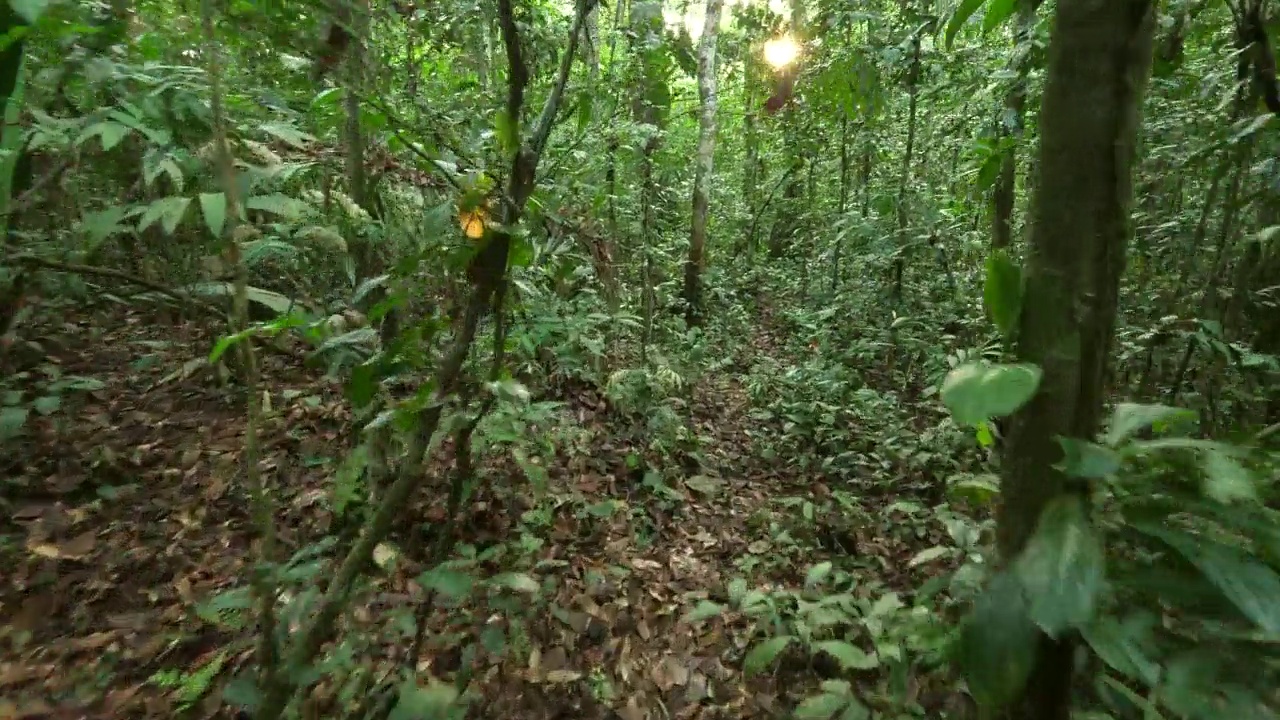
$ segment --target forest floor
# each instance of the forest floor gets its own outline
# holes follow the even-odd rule
[[[237,632],[211,623],[195,610],[207,598],[244,582],[254,555],[248,505],[239,475],[245,423],[243,395],[224,388],[201,362],[215,338],[199,323],[166,323],[142,312],[115,310],[26,329],[46,354],[26,380],[72,379],[57,409],[29,417],[24,437],[7,443],[0,464],[0,618],[0,718],[233,717],[219,689],[252,658],[252,627]],[[760,459],[752,437],[772,430],[753,421],[747,394],[737,378],[720,372],[694,390],[692,415],[704,449],[697,476],[666,478],[678,501],[662,504],[639,492],[626,467],[632,444],[600,395],[583,389],[562,400],[591,440],[550,467],[550,492],[558,497],[531,575],[554,578],[555,596],[527,610],[528,639],[503,660],[474,660],[479,694],[471,718],[780,718],[819,679],[808,659],[745,680],[740,665],[754,626],[737,615],[689,624],[684,618],[701,600],[723,597],[729,580],[744,576],[752,587],[799,586],[808,568],[839,551],[869,593],[910,592],[928,572],[907,562],[946,534],[936,523],[903,520],[893,497],[868,498],[858,515],[876,522],[836,524],[845,537],[833,543],[804,542],[785,499],[830,496],[821,480],[798,472],[785,461]],[[262,353],[262,392],[272,406],[262,430],[261,468],[280,505],[280,544],[291,553],[329,532],[331,480],[355,435],[340,384],[290,354]],[[409,553],[377,575],[349,622],[369,628],[356,657],[376,675],[396,668],[412,638],[386,621],[397,611],[412,611],[425,595],[413,580],[424,569]],[[449,680],[462,661],[444,634],[493,622],[443,609],[434,612],[420,674]],[[473,505],[471,531],[511,538],[515,524],[482,495]],[[628,510],[602,519],[582,510],[603,500],[629,498]],[[431,518],[436,490],[429,490],[409,517]],[[764,329],[754,341],[758,353],[772,353],[773,337]],[[321,687],[315,692],[315,709],[337,689]],[[499,462],[486,472],[510,472]]]

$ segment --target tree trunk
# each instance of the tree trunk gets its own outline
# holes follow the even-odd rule
[[[717,36],[723,0],[708,0],[703,31],[698,48],[698,81],[700,102],[699,135],[692,200],[690,247],[685,269],[684,297],[686,304],[686,322],[690,327],[700,325],[702,317],[701,276],[705,265],[707,229],[709,210],[709,189],[713,171],[716,133],[717,93],[716,62]]]
[[[992,246],[997,249],[1011,246],[1013,234],[1013,211],[1016,203],[1017,145],[1023,136],[1027,86],[1030,67],[1030,43],[1035,26],[1037,10],[1041,0],[1018,0],[1018,22],[1015,34],[1014,68],[1015,78],[1005,100],[1001,115],[997,122],[997,138],[1012,137],[1016,143],[1003,152],[1000,173],[992,193],[993,215],[993,227]]]
[[[1027,543],[1046,504],[1058,494],[1079,491],[1055,465],[1062,457],[1056,437],[1094,438],[1103,402],[1103,385],[1114,328],[1119,284],[1131,229],[1132,174],[1143,97],[1150,72],[1155,10],[1152,0],[1059,0],[1055,13],[1040,120],[1039,176],[1033,196],[1025,290],[1017,347],[1020,359],[1040,365],[1044,373],[1036,397],[1011,418],[1002,472],[1002,503],[998,516],[997,545],[1004,563],[1012,562]],[[1068,638],[1056,642],[1044,637],[1023,699],[1010,710],[1010,719],[1069,720],[1073,642]]]
[[[921,66],[921,34],[924,29],[917,29],[912,39],[912,58],[907,80],[909,93],[908,122],[906,144],[899,180],[899,191],[896,205],[897,221],[898,250],[892,266],[891,297],[896,301],[901,298],[905,263],[904,253],[906,252],[908,215],[907,201],[911,179],[911,168],[915,142],[918,105],[918,90]]]

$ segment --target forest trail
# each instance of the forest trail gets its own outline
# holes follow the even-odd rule
[[[244,578],[253,554],[247,502],[236,477],[243,440],[243,400],[221,386],[201,359],[215,339],[192,324],[166,326],[134,312],[40,328],[50,357],[41,371],[79,380],[85,390],[74,410],[38,421],[21,453],[4,459],[8,482],[25,485],[22,504],[4,508],[6,585],[0,592],[6,618],[0,667],[0,718],[69,717],[231,717],[219,690],[251,658],[252,630],[215,622],[203,605]],[[691,418],[702,443],[702,468],[695,474],[627,472],[630,446],[612,431],[617,423],[598,396],[564,398],[580,425],[596,428],[591,445],[557,460],[540,522],[502,516],[497,497],[477,497],[461,542],[485,543],[485,538],[539,535],[530,573],[555,592],[523,609],[526,634],[501,661],[483,657],[472,666],[482,693],[470,716],[537,718],[739,718],[775,716],[814,683],[807,658],[747,681],[739,667],[755,626],[736,611],[693,623],[685,617],[707,599],[725,603],[725,589],[735,577],[753,587],[800,586],[808,568],[826,558],[815,547],[856,557],[867,593],[908,589],[920,579],[906,561],[935,537],[894,531],[896,510],[836,503],[822,479],[802,476],[785,459],[761,460],[756,440],[772,430],[752,419],[750,398],[737,374],[710,374],[692,393]],[[329,532],[331,483],[353,435],[340,385],[287,353],[263,353],[263,390],[272,405],[262,433],[262,470],[278,496],[282,545],[291,553]],[[392,618],[411,613],[424,594],[413,580],[425,569],[408,552],[376,576],[349,621],[366,627],[368,666],[374,677],[393,671],[409,643]],[[444,610],[434,612],[419,674],[451,680],[463,662],[448,633],[477,631]],[[758,353],[772,352],[775,340],[765,329],[752,343]],[[431,516],[433,490],[412,515]],[[314,694],[318,709],[337,689],[321,687]],[[412,548],[412,535],[399,534],[397,548]]]

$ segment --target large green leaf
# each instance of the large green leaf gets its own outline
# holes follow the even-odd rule
[[[984,305],[993,322],[1005,337],[1010,337],[1017,324],[1022,304],[1022,278],[1021,269],[1009,256],[1005,250],[997,249],[990,254],[986,263],[986,276],[984,288]]]
[[[279,293],[249,285],[247,289],[247,297],[250,303],[260,305],[269,309],[279,315],[285,314],[296,308],[293,300]],[[235,288],[234,284],[229,282],[207,282],[193,284],[184,288],[185,292],[198,297],[206,297],[229,298],[234,296]]]
[[[434,591],[452,600],[460,600],[471,594],[472,590],[476,583],[474,575],[445,567],[438,567],[420,574],[416,582],[425,589]]]
[[[1001,572],[995,576],[975,602],[972,612],[962,625],[957,648],[957,660],[973,698],[984,710],[993,711],[1005,706],[1020,694],[1032,671],[1040,633],[1029,615],[1020,582],[1012,574]]]
[[[880,666],[879,658],[874,654],[869,654],[860,648],[847,642],[836,640],[814,643],[813,650],[824,652],[835,658],[844,670],[869,670]]]
[[[1122,620],[1107,616],[1098,618],[1093,622],[1081,628],[1081,635],[1098,656],[1110,667],[1126,676],[1143,682],[1152,687],[1159,680],[1160,668],[1158,663],[1150,659],[1151,631],[1157,620],[1151,613],[1141,613]]]
[[[140,219],[137,228],[140,233],[159,220],[166,234],[172,235],[183,218],[192,198],[184,197],[165,197],[153,201],[147,208]]]
[[[753,648],[744,659],[743,668],[744,674],[748,676],[755,674],[771,666],[778,656],[791,642],[794,638],[789,635],[782,635],[767,639]]]
[[[1018,409],[1033,397],[1038,387],[1042,371],[1034,365],[1024,364],[993,365],[982,363],[968,363],[953,370],[947,375],[940,392],[942,401],[961,425],[977,425],[993,417],[1007,416]]]
[[[1003,24],[1014,12],[1019,1],[1031,1],[1029,0],[990,0],[987,6],[982,25],[983,34],[987,33]]]
[[[288,219],[297,219],[311,212],[311,206],[306,202],[280,194],[271,194],[248,198],[245,204],[247,209],[270,213]]]
[[[1204,536],[1195,536],[1146,523],[1133,523],[1131,526],[1166,543],[1193,564],[1208,581],[1247,618],[1268,633],[1280,633],[1280,579],[1271,568],[1251,557],[1241,550]]]
[[[227,204],[224,193],[200,193],[199,202],[206,225],[212,235],[216,238],[221,238],[225,224]]]
[[[6,441],[21,436],[29,414],[29,408],[20,406],[6,406],[0,408],[0,441]]]
[[[419,686],[413,678],[406,680],[400,687],[398,699],[389,716],[389,720],[443,720],[450,716],[450,710],[459,701],[458,692],[453,685],[434,681],[425,687]]]
[[[1203,454],[1203,465],[1205,473],[1204,493],[1212,499],[1222,503],[1247,502],[1257,502],[1258,495],[1253,476],[1245,467],[1225,453],[1215,450],[1211,450]]]
[[[1056,637],[1066,630],[1080,627],[1091,620],[1104,582],[1105,564],[1103,543],[1088,516],[1084,498],[1074,494],[1063,494],[1051,501],[1042,513],[1035,533],[1015,563],[1014,571],[1026,594],[1031,619],[1049,635]]]
[[[76,140],[76,144],[79,145],[94,137],[99,137],[103,151],[109,151],[115,148],[126,136],[132,132],[131,128],[119,123],[107,121],[103,121],[91,125],[84,130]]]
[[[17,13],[29,24],[34,25],[45,10],[49,3],[49,0],[9,0],[9,4],[13,11]]]
[[[963,0],[948,22],[945,31],[945,46],[950,51],[955,36],[958,32],[969,19],[983,4],[987,0]]]
[[[795,720],[828,720],[849,703],[850,696],[831,693],[823,693],[818,695],[810,696],[800,703],[794,713]]]
[[[1119,470],[1121,463],[1121,456],[1110,448],[1074,438],[1059,437],[1058,441],[1064,452],[1064,456],[1058,467],[1069,476],[1090,479],[1100,479],[1108,477]]]

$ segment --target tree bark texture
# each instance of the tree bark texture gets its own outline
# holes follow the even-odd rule
[[[1118,291],[1131,230],[1132,174],[1141,119],[1141,105],[1150,71],[1155,10],[1153,0],[1059,0],[1055,10],[1040,119],[1039,176],[1033,193],[1024,300],[1019,325],[1017,356],[1044,369],[1037,395],[1010,420],[1002,477],[1002,504],[998,516],[997,543],[1003,562],[1011,562],[1026,545],[1045,505],[1060,493],[1082,491],[1054,466],[1062,457],[1058,436],[1092,439],[1097,430],[1103,402],[1103,386],[1114,330]],[[1007,717],[1030,720],[1068,720],[1071,706],[1072,640],[1053,641],[1045,637],[1023,700],[1012,708]]]

